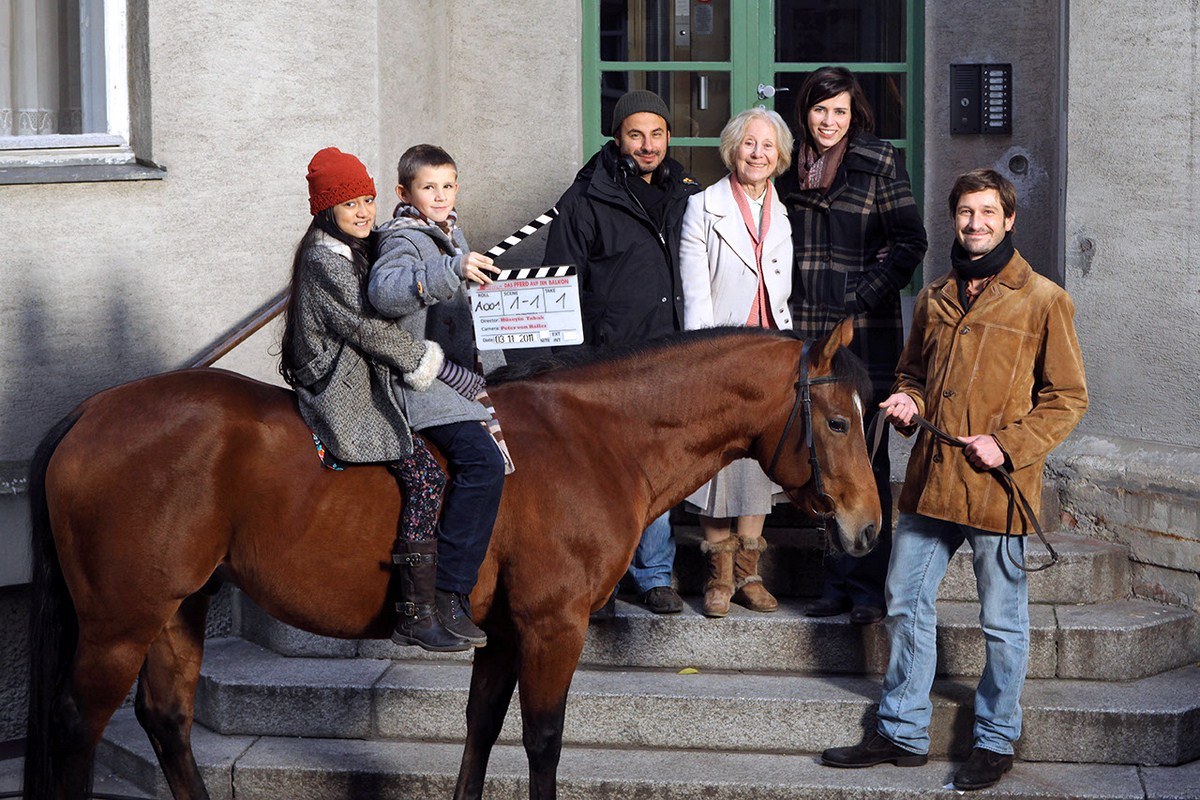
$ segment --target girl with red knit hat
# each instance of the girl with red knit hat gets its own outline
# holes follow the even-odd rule
[[[375,184],[360,160],[335,148],[325,148],[312,157],[307,175],[312,222],[295,250],[281,351],[280,375],[296,390],[301,415],[312,430],[317,444],[341,463],[385,463],[400,483],[404,501],[393,558],[402,595],[393,641],[439,652],[465,650],[478,645],[448,628],[438,612],[435,594],[437,516],[446,477],[421,440],[414,436],[390,386],[394,376],[420,392],[439,379],[473,400],[483,385],[482,377],[447,360],[437,342],[418,339],[379,316],[367,299],[366,287],[375,245]]]

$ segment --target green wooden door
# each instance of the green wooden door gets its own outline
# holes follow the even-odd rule
[[[923,52],[923,6],[920,0],[583,0],[583,110],[585,158],[612,136],[608,126],[616,99],[631,89],[651,89],[665,99],[672,113],[672,154],[706,185],[725,173],[716,151],[721,129],[731,116],[755,104],[776,108],[794,127],[794,94],[810,70],[825,64],[843,64],[857,73],[877,113],[877,133],[904,150],[918,196],[920,192]]]

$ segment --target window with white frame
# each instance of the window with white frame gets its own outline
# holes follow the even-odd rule
[[[127,10],[127,0],[0,0],[0,183],[7,173],[37,174],[38,168],[134,165],[137,160],[131,144],[131,122]],[[77,169],[72,179],[88,180],[130,176],[102,175],[81,178]],[[52,170],[41,170],[46,180],[56,180]]]

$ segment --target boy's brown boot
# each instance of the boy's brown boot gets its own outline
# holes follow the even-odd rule
[[[735,593],[734,598],[738,603],[754,611],[763,612],[772,612],[777,610],[779,605],[777,599],[763,586],[762,579],[758,572],[760,556],[767,548],[767,541],[761,537],[751,538],[737,537],[740,545],[735,555],[734,564]]]
[[[704,586],[703,613],[710,617],[725,617],[730,609],[730,599],[734,593],[733,568],[734,553],[738,550],[738,541],[736,537],[730,536],[723,540],[712,543],[705,541],[700,544],[701,552],[708,555],[708,577]]]

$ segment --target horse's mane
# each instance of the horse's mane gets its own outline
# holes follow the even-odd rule
[[[642,342],[611,347],[577,346],[547,355],[537,356],[518,363],[497,368],[487,375],[487,381],[489,386],[531,379],[555,371],[578,368],[617,361],[647,353],[684,346],[695,342],[725,338],[736,335],[758,335],[796,338],[791,332],[734,326],[726,326],[671,333]]]
[[[831,373],[835,378],[848,382],[865,404],[870,404],[874,395],[873,384],[868,371],[862,360],[848,348],[842,347],[834,355],[831,365]],[[866,410],[868,418],[872,410],[868,407]]]
[[[753,336],[796,339],[802,338],[792,331],[734,326],[726,326],[679,332],[639,343],[608,348],[579,346],[549,355],[536,356],[518,363],[497,368],[487,375],[488,386],[494,386],[533,379],[553,372],[612,362],[647,353],[686,346],[696,342],[724,339],[733,336]],[[839,348],[831,364],[833,377],[848,381],[864,399],[872,396],[869,375],[861,360],[847,348]]]

